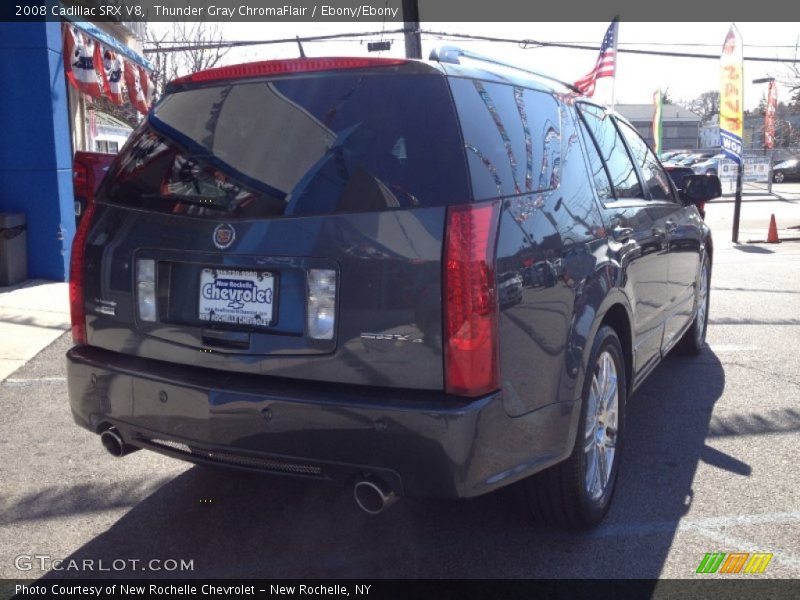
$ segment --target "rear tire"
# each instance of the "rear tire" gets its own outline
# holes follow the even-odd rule
[[[773,179],[774,183],[781,183],[785,180],[785,175],[782,171],[778,171],[773,174]]]
[[[677,353],[689,356],[695,356],[700,354],[705,344],[707,329],[710,300],[711,265],[707,254],[704,254],[701,264],[701,269],[698,275],[697,294],[694,320],[676,346]]]
[[[586,379],[582,395],[579,424],[572,453],[567,460],[531,477],[522,483],[527,505],[537,520],[569,529],[589,529],[599,524],[608,511],[615,488],[625,429],[626,379],[622,348],[616,332],[610,326],[601,326],[595,338],[589,359]]]

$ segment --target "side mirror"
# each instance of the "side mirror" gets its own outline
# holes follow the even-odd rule
[[[684,201],[689,204],[700,204],[709,201],[722,195],[720,179],[715,175],[691,175],[686,177],[681,195]]]

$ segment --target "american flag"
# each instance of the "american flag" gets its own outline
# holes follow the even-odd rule
[[[616,61],[616,44],[618,32],[618,20],[614,19],[608,28],[602,42],[599,55],[594,68],[586,75],[575,82],[575,86],[580,89],[583,94],[590,97],[594,94],[597,79],[604,77],[613,77],[615,73]]]

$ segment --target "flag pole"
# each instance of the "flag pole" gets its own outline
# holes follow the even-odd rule
[[[611,109],[613,113],[615,110],[615,93],[616,79],[619,61],[618,58],[617,48],[619,36],[619,17],[615,15],[614,20],[616,24],[614,34],[614,43],[613,47],[614,55],[614,73],[612,79],[611,102]]]

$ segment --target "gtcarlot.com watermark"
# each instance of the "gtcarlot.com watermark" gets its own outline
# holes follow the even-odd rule
[[[24,554],[16,557],[14,563],[17,570],[24,571],[37,571],[104,572],[136,571],[141,572],[183,572],[194,571],[194,560],[163,558],[144,559],[130,558],[104,559],[91,559],[55,558],[50,555],[42,554]]]

